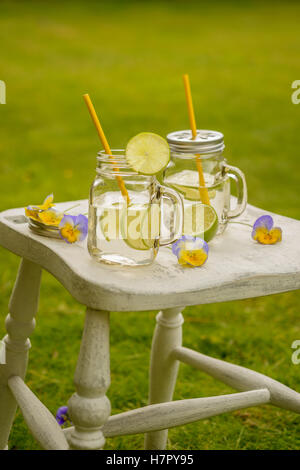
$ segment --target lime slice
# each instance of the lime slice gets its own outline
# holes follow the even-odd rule
[[[125,153],[127,162],[136,172],[147,175],[154,175],[166,167],[170,159],[170,150],[167,141],[159,135],[152,133],[144,132],[135,136],[128,142]]]
[[[121,231],[122,237],[125,243],[130,247],[137,250],[147,250],[150,248],[145,244],[141,234],[141,230],[142,222],[145,217],[148,210],[149,205],[135,205],[124,210],[121,217]]]
[[[208,242],[215,236],[218,229],[218,218],[216,213],[212,206],[207,205],[203,204],[193,204],[184,208],[184,227],[183,231],[184,235],[189,235],[202,238]]]
[[[111,207],[108,207],[104,209],[99,219],[100,225],[101,230],[107,242],[113,239],[117,239],[121,237],[119,237],[120,227],[120,213],[124,206],[117,202],[116,203],[112,203]]]
[[[183,195],[184,198],[188,200],[199,201],[200,201],[200,193],[199,188],[192,187],[179,185],[180,184],[173,184],[172,186]],[[214,199],[216,195],[216,191],[214,190],[208,190],[209,199]]]

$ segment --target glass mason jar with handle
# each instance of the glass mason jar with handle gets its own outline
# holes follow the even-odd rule
[[[133,171],[129,166],[124,155],[124,150],[112,150],[112,156],[107,154],[103,151],[99,152],[97,158],[96,176],[91,187],[89,201],[88,249],[91,256],[98,261],[112,265],[138,266],[151,264],[156,256],[160,245],[165,245],[173,242],[181,235],[183,223],[183,206],[181,197],[171,188],[166,188],[158,183],[155,177],[142,175]],[[173,206],[173,216],[167,223],[162,214],[163,199]],[[120,190],[120,180],[125,186],[128,200]]]
[[[197,135],[196,139],[192,139],[192,134],[190,130],[182,130],[167,134],[167,139],[170,146],[171,154],[171,160],[164,172],[163,177],[163,183],[179,192],[183,198],[185,211],[189,206],[209,201],[209,204],[215,209],[218,219],[219,224],[217,233],[219,234],[223,232],[230,218],[236,217],[242,213],[245,209],[247,204],[247,189],[245,177],[241,170],[235,167],[228,165],[223,153],[224,147],[224,137],[222,133],[210,130],[197,130]],[[236,202],[235,207],[231,207],[231,192],[230,181],[234,181],[236,188]],[[199,160],[202,168],[202,175],[204,176],[205,186],[201,185],[199,181]],[[204,190],[209,199],[204,200],[203,194]]]

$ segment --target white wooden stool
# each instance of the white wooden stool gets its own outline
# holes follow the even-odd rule
[[[44,449],[102,449],[106,437],[146,433],[145,449],[165,449],[168,429],[174,427],[226,412],[267,403],[300,413],[300,394],[271,378],[245,368],[206,356],[182,346],[182,309],[187,306],[247,298],[300,289],[300,221],[272,214],[277,224],[283,228],[283,242],[273,246],[264,246],[251,241],[251,228],[237,224],[230,225],[224,235],[212,241],[208,263],[197,269],[182,268],[169,248],[161,249],[153,265],[141,268],[121,268],[104,266],[92,260],[85,245],[69,245],[60,240],[40,237],[29,230],[23,208],[5,211],[0,214],[0,244],[22,258],[17,278],[11,298],[6,322],[7,334],[4,340],[6,348],[6,365],[0,365],[0,449],[6,448],[13,419],[18,405],[31,432]],[[84,331],[74,380],[76,391],[69,400],[69,412],[74,426],[62,430],[50,412],[29,389],[24,381],[30,344],[28,337],[34,330],[42,268],[54,275],[76,300],[87,307]],[[149,406],[110,416],[110,403],[106,395],[110,382],[109,349],[109,311],[139,311],[160,309],[153,339],[150,370]],[[236,389],[240,392],[221,396],[171,401],[175,385],[179,362],[192,365]],[[243,217],[252,222],[265,212],[249,205]],[[77,201],[82,205],[77,211],[87,212],[87,201]],[[76,201],[57,205],[62,209],[73,206]]]

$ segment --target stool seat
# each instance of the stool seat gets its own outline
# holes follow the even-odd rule
[[[251,240],[251,227],[231,222],[222,236],[214,239],[210,244],[209,260],[202,268],[190,269],[180,266],[169,248],[161,248],[155,262],[150,266],[132,268],[128,267],[107,266],[94,261],[88,253],[86,241],[80,244],[70,245],[61,240],[39,236],[29,229],[24,213],[24,208],[6,210],[0,214],[0,244],[14,253],[39,265],[56,277],[78,302],[98,310],[121,311],[141,311],[212,303],[253,297],[299,289],[300,285],[300,221],[270,213],[273,217],[276,226],[280,226],[283,231],[283,242],[270,246],[261,245]],[[268,213],[248,204],[247,211],[234,222],[243,221],[252,224],[259,216]],[[81,204],[75,212],[86,213],[88,205],[87,199],[57,204],[57,208],[63,210],[76,204]]]
[[[300,414],[300,394],[285,385],[258,372],[208,356],[182,346],[182,312],[185,306],[246,298],[300,289],[300,221],[272,214],[276,225],[283,229],[283,242],[270,246],[261,245],[251,240],[251,228],[255,220],[266,212],[249,205],[242,217],[230,223],[224,234],[211,242],[208,262],[200,268],[191,269],[180,266],[170,248],[162,248],[152,266],[134,268],[102,265],[93,260],[88,253],[86,241],[72,246],[59,239],[43,237],[31,231],[24,213],[24,208],[14,209],[0,213],[0,245],[22,257],[18,273],[9,304],[9,312],[5,321],[7,333],[3,340],[5,348],[5,364],[0,364],[0,449],[6,448],[10,431],[18,405],[31,433],[44,449],[77,449],[94,450],[103,448],[107,437],[145,433],[145,449],[157,450],[166,449],[168,428],[183,425],[223,413],[268,403]],[[35,316],[37,312],[42,268],[53,274],[75,299],[87,307],[81,344],[74,379],[75,391],[68,401],[68,412],[73,425],[62,430],[48,409],[30,389],[25,381],[30,342],[29,337],[35,328]],[[109,311],[139,311],[161,309],[157,316],[152,343],[149,376],[149,405],[110,416],[111,406],[106,393],[110,383]],[[182,362],[196,368],[235,389],[238,393],[172,401],[179,365]],[[88,202],[84,200],[56,204],[62,212],[78,203],[77,213],[86,213]]]

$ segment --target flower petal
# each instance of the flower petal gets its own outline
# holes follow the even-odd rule
[[[75,224],[76,229],[80,232],[79,238],[79,241],[83,241],[86,237],[88,232],[88,218],[85,216],[81,214],[79,215],[78,215],[76,219]]]
[[[76,216],[66,215],[62,218],[62,219],[59,225],[59,232],[62,239],[68,243],[73,243],[77,241],[77,237],[75,233],[76,229],[74,227],[74,223],[76,219]]]
[[[173,246],[171,251],[177,256],[179,264],[185,266],[194,267],[203,265],[206,261],[208,257],[209,248],[207,243],[203,239],[187,235],[183,235]]]
[[[185,244],[185,242],[180,237],[172,246],[172,251],[177,257],[179,252],[179,251],[184,248]]]
[[[253,239],[262,244],[268,245],[277,243],[277,242],[281,241],[282,237],[282,230],[278,227],[276,227],[270,230],[270,231],[263,227],[259,228],[257,228],[254,237],[253,235]]]
[[[46,225],[50,225],[58,227],[61,221],[64,216],[64,214],[54,209],[46,209],[48,210],[41,211],[39,214],[39,219]]]
[[[29,207],[25,208],[25,215],[28,217],[37,221],[40,221],[39,216],[39,212],[36,210],[32,209],[33,206],[27,206]]]
[[[274,244],[281,241],[282,239],[282,229],[279,227],[275,227],[270,230],[270,235],[272,238],[272,243],[270,244]]]
[[[40,211],[40,206],[34,205],[29,205],[28,204],[27,209],[31,211],[36,211],[36,212]]]
[[[201,249],[202,250],[182,250],[181,253],[179,260],[179,263],[182,264],[186,263],[194,267],[198,267],[203,265],[207,260],[208,256],[206,252],[205,251]]]
[[[194,248],[195,249],[199,249],[204,250],[207,255],[209,251],[209,247],[206,241],[198,237],[195,239]]]
[[[45,210],[48,209],[53,206],[53,202],[54,196],[52,192],[51,194],[46,197],[42,205],[38,207],[40,207],[40,208]]]
[[[272,229],[274,222],[273,223],[273,218],[269,215],[263,215],[256,220],[253,226],[253,230],[252,235],[252,237],[257,228],[266,228],[268,231]]]
[[[262,240],[265,236],[268,236],[269,232],[267,228],[263,227],[257,227],[256,229],[252,231],[252,238],[256,241],[258,241]]]
[[[64,216],[59,225],[59,229],[61,238],[63,239],[68,243],[73,243],[84,240],[86,238],[88,229],[88,218],[81,214],[77,216],[68,215],[64,215]]]
[[[76,216],[68,215],[64,215],[64,216],[61,221],[59,225],[59,228],[61,228],[65,226],[67,224],[71,225],[73,227],[75,223],[76,219]]]
[[[68,408],[67,406],[63,406],[59,408],[58,409],[56,413],[56,421],[57,421],[59,425],[64,425],[68,418]]]

